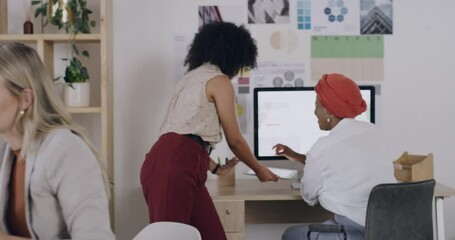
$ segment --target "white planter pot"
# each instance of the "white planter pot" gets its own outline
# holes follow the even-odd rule
[[[65,86],[64,97],[64,102],[66,106],[71,107],[86,107],[90,105],[90,84],[86,82],[84,83],[72,83],[73,88],[68,85]]]

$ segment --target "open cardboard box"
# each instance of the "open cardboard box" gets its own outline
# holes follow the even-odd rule
[[[410,182],[426,180],[434,178],[433,163],[433,156],[432,152],[427,155],[411,155],[406,152],[404,152],[398,159],[394,161],[394,174],[395,178],[399,181],[406,182]]]

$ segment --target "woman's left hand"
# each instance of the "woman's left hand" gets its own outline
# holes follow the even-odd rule
[[[234,157],[228,161],[226,165],[221,166],[216,173],[216,175],[221,176],[223,176],[230,172],[233,168],[234,166],[238,164],[240,160],[236,157]]]

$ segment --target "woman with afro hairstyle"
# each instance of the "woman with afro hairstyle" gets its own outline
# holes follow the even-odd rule
[[[254,170],[260,182],[277,181],[278,177],[256,160],[240,131],[236,112],[235,95],[231,80],[240,70],[246,67],[256,67],[257,48],[250,34],[244,27],[225,22],[207,24],[201,27],[195,36],[185,60],[188,70],[181,81],[177,84],[160,130],[161,135],[158,141],[153,145],[142,166],[140,178],[144,194],[149,210],[149,222],[166,221],[174,221],[188,224],[197,228],[201,234],[202,239],[212,240],[220,240],[227,239],[213,203],[205,186],[208,171],[218,175],[223,175],[230,171],[234,165],[241,161]],[[225,134],[227,143],[236,157],[223,167],[216,164],[209,156],[211,149],[222,140],[222,129]]]

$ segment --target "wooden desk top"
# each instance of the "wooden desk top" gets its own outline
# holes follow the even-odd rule
[[[213,200],[235,200],[258,201],[283,200],[302,200],[300,194],[300,190],[295,190],[291,189],[291,183],[296,181],[295,179],[291,180],[285,180],[281,179],[277,182],[268,182],[262,183],[255,179],[236,179],[236,186],[224,186],[218,187],[216,179],[211,179],[207,181],[206,185]],[[437,183],[435,189],[435,197],[446,197],[455,196],[455,189],[449,187],[439,183]]]
[[[255,179],[236,179],[236,186],[224,186],[218,187],[216,179],[211,179],[207,181],[206,185],[211,196],[215,200],[221,199],[224,200],[243,200],[256,201],[279,200],[301,200],[300,191],[291,189],[291,183],[297,180],[285,180],[281,179],[277,182],[260,182]]]
[[[435,190],[435,196],[438,197],[446,197],[455,196],[455,189],[452,188],[439,183],[436,183]]]

